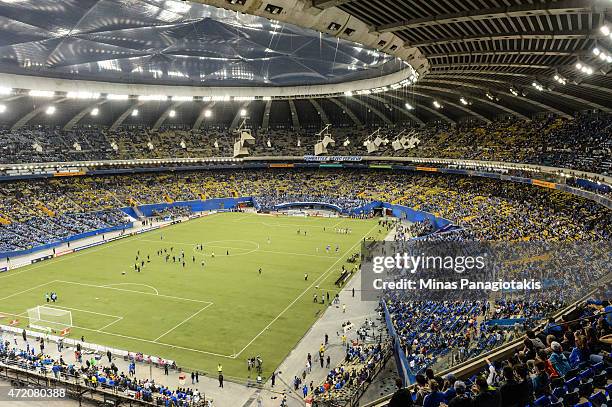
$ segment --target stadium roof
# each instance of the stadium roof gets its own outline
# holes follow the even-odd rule
[[[173,87],[206,90],[214,86],[255,89],[245,97],[279,96],[298,99],[347,94],[347,98],[329,99],[344,112],[380,117],[395,109],[416,123],[439,120],[451,123],[468,117],[486,122],[504,114],[527,118],[541,112],[568,116],[579,110],[594,109],[610,112],[612,89],[612,38],[603,26],[612,30],[612,0],[232,0],[195,0],[188,2],[169,0],[0,0],[0,88],[8,73],[27,74],[30,82],[44,86],[39,77],[97,80],[104,84],[130,82],[129,92],[114,87],[107,93],[159,94],[134,84],[188,85]],[[350,92],[353,81],[362,78],[368,83],[404,73],[407,62],[421,75],[415,85],[389,88],[379,94]],[[57,92],[74,90],[59,85],[76,81],[53,79]],[[318,92],[305,92],[299,84],[319,86]],[[190,90],[181,97],[204,95]],[[28,89],[23,80],[14,88]]]
[[[114,82],[209,86],[289,86],[334,83],[371,78],[399,71],[403,65],[401,60],[381,52],[363,49],[351,42],[294,25],[197,3],[160,0],[1,0],[0,5],[0,71],[8,73]]]

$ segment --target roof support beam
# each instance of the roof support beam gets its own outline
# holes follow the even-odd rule
[[[376,95],[368,95],[367,97],[380,102],[383,103],[388,103],[394,108],[398,110],[406,116],[408,117],[415,122],[419,124],[420,127],[424,127],[425,123],[415,115],[412,113],[407,109],[401,105],[397,105],[394,103]]]
[[[298,130],[301,129],[301,125],[300,125],[298,113],[294,102],[293,99],[288,100],[291,112],[292,123],[294,130]]]
[[[425,40],[409,43],[408,47],[421,47],[443,45],[458,43],[493,41],[512,40],[555,40],[578,39],[598,38],[602,35],[599,30],[590,31],[588,30],[575,30],[563,32],[542,31],[520,32],[508,32],[488,34],[478,34],[463,36],[459,36],[429,40]]]
[[[471,99],[480,101],[481,102],[492,106],[499,110],[504,111],[524,120],[530,121],[531,119],[524,115],[518,112],[499,104],[485,98],[481,98],[473,95],[464,95]],[[461,92],[454,90],[441,87],[435,87],[416,84],[415,87],[434,91],[438,91],[457,95],[462,96]]]
[[[212,109],[216,103],[217,102],[211,102],[204,107],[198,116],[192,128],[192,131],[199,131],[201,127],[202,122],[205,120],[206,116],[206,112]]]
[[[571,95],[565,93],[559,92],[552,90],[545,90],[544,93],[549,93],[560,97],[572,100],[578,103],[586,105],[592,108],[600,110],[604,112],[612,112],[612,109],[594,102]],[[507,82],[488,78],[479,78],[476,80],[490,82],[501,84],[507,84]]]
[[[547,56],[572,56],[583,57],[593,55],[588,51],[549,51],[531,50],[527,49],[525,50],[503,50],[485,51],[463,52],[456,52],[432,54],[425,55],[428,58],[463,57],[484,56],[517,56],[524,55]]]
[[[139,101],[133,104],[120,115],[111,126],[108,130],[113,131],[117,129],[134,110],[141,106],[146,102],[144,101]]]
[[[439,15],[433,15],[422,18],[411,19],[382,25],[376,27],[376,31],[383,32],[393,32],[407,29],[469,22],[484,20],[488,20],[535,16],[545,16],[569,14],[582,14],[591,12],[595,10],[594,2],[590,0],[560,0],[562,1],[544,3],[538,2],[531,4],[522,4],[504,7],[490,8],[486,8]]]
[[[239,107],[232,121],[229,129],[232,131],[239,127],[241,120],[241,119],[246,118],[246,114],[245,116],[241,115],[241,110],[246,110],[250,103],[251,102],[243,102]]]
[[[46,110],[50,106],[54,105],[59,104],[69,99],[64,97],[59,99],[51,100],[30,112],[21,118],[11,127],[11,131],[14,131],[24,126],[31,120],[38,115]]]
[[[26,96],[25,94],[18,94],[16,95],[15,95],[0,99],[0,102],[4,102],[3,103],[7,102],[11,102],[22,98]]]
[[[572,116],[562,111],[550,106],[534,100],[518,95],[516,96],[510,93],[505,92],[494,89],[493,91],[497,94],[503,95],[507,97],[518,99],[563,117],[568,118],[572,118]],[[446,84],[450,85],[459,86],[469,87],[485,91],[489,91],[490,89],[484,86],[477,85],[469,82],[459,81],[450,81],[444,80],[428,79],[424,78],[423,81],[434,83]],[[507,82],[498,81],[505,84]]]
[[[443,105],[447,105],[452,106],[469,114],[479,119],[487,124],[493,123],[492,121],[484,116],[466,107],[456,103],[443,99],[439,99],[441,103]],[[422,96],[429,97],[435,100],[438,100],[438,98],[434,98],[433,96],[420,93],[412,91],[414,94]]]
[[[185,102],[179,101],[181,102],[176,102],[172,103],[157,120],[151,129],[153,131],[157,131],[162,125],[169,116],[171,111],[172,111],[177,108]]]
[[[271,100],[267,100],[264,108],[264,112],[262,120],[262,124],[261,126],[262,130],[266,130],[267,131],[269,127],[270,114],[272,101]]]
[[[312,4],[314,8],[315,7],[322,9],[325,9],[333,7],[335,7],[352,2],[354,0],[312,0]]]
[[[68,131],[75,127],[81,119],[82,119],[95,108],[103,105],[110,100],[103,100],[95,103],[94,104],[83,109],[79,112],[69,121],[66,124],[63,128],[64,131]]]
[[[357,116],[349,109],[348,105],[347,105],[339,100],[334,98],[332,98],[328,99],[335,104],[343,110],[351,119],[355,125],[359,127],[363,127],[363,125]]]
[[[513,63],[491,63],[475,61],[466,64],[462,64],[461,68],[463,69],[476,66],[479,67],[486,67],[515,68],[542,69],[552,69],[556,66],[546,65],[529,64]],[[446,73],[448,69],[456,69],[460,67],[456,64],[436,64],[431,67],[430,73],[435,73],[434,69],[442,70]]]
[[[314,107],[317,111],[320,117],[322,122],[326,125],[331,123],[327,115],[320,104],[317,100],[310,98],[312,99],[308,99],[309,101]]]
[[[393,123],[383,112],[371,105],[366,101],[353,96],[352,100],[368,109],[382,120],[386,124],[391,126]]]
[[[422,104],[419,104],[415,107],[421,108],[429,112],[438,117],[444,121],[454,126],[456,123],[453,119],[445,115],[436,109],[431,108]],[[391,93],[387,93],[388,97],[403,101],[405,99],[397,95]],[[419,93],[413,92],[415,94],[429,98],[434,99],[430,96]]]

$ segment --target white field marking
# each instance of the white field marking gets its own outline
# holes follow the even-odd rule
[[[212,305],[214,303],[210,303],[190,316],[179,323],[161,335],[156,338],[153,342],[157,342],[159,339],[173,331],[185,323],[193,318]]]
[[[61,306],[53,304],[52,307],[44,305],[42,307],[54,309],[74,311],[99,315],[105,316],[107,317],[114,318],[114,321],[113,321],[99,329],[102,330],[118,322],[125,317],[115,315],[102,313],[98,312],[85,310],[77,308]],[[50,322],[52,321],[47,321]]]
[[[116,283],[112,284],[109,284],[101,286],[105,288],[110,288],[114,286],[124,285],[128,285],[143,286],[152,289],[154,292],[155,290],[155,295],[159,295],[159,294],[158,290],[154,287],[146,284],[136,283]]]
[[[0,298],[0,301],[2,301],[19,295],[46,285],[52,284],[53,283],[58,281],[56,280],[51,280],[51,281],[34,286],[27,289],[10,295],[2,298]]]
[[[204,248],[217,248],[235,250],[248,250],[246,253],[230,254],[230,256],[241,256],[253,253],[254,252],[268,253],[273,254],[298,256],[315,257],[334,259],[338,257],[333,255],[325,256],[327,255],[317,255],[305,253],[300,253],[280,251],[274,251],[259,249],[251,249],[240,247],[227,246],[209,245],[204,242]],[[192,246],[195,253],[201,256],[206,257],[210,257],[210,255],[206,255],[200,251],[196,251],[195,248],[198,244],[189,243],[185,242],[168,242],[168,243],[177,245]],[[253,241],[242,241],[255,244],[259,247],[261,247],[259,244]],[[144,241],[153,242],[153,240],[143,240]],[[237,241],[235,240],[227,240],[230,241]]]
[[[123,317],[119,317],[119,318],[100,328],[99,329],[100,333],[101,332],[105,329],[109,327],[122,320],[123,320]]]
[[[93,284],[89,284],[71,281],[59,280],[55,280],[54,282],[79,285],[84,286],[114,290],[139,294],[144,295],[158,296],[161,297],[178,300],[196,302],[206,304],[212,304],[212,302],[180,297],[161,294],[157,294],[144,292],[140,291],[126,289]]]
[[[177,345],[169,344],[161,342],[155,342],[151,340],[140,338],[119,334],[103,331],[101,327],[101,329],[95,329],[77,326],[73,324],[72,328],[93,332],[101,333],[101,334],[119,337],[136,341],[146,342],[160,346],[179,349],[198,353],[211,355],[225,358],[230,359],[236,359],[236,356],[232,355],[227,355],[190,348]],[[22,314],[17,314],[4,312],[0,311],[4,315],[16,316],[20,316]]]
[[[288,310],[302,297],[315,286],[318,282],[326,277],[331,271],[336,264],[343,259],[346,254],[362,243],[362,240],[370,234],[378,225],[374,225],[368,232],[352,246],[348,250],[344,251],[342,256],[337,259],[331,266],[308,287],[295,299],[284,309],[263,329],[243,348],[234,356],[238,357],[245,350],[275,322]]]
[[[53,304],[53,306],[43,305],[39,305],[39,307],[49,308],[51,309],[66,310],[75,311],[87,313],[109,317],[117,319],[123,318],[122,316],[112,315],[113,314],[108,314],[92,311],[85,310],[77,308],[66,307]]]

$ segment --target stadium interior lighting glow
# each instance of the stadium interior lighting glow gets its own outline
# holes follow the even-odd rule
[[[67,92],[66,97],[72,99],[96,99],[100,97],[100,93],[91,92],[80,91],[76,92]]]
[[[438,109],[439,109],[443,106],[436,100],[434,100],[433,103],[434,107]]]
[[[251,96],[239,96],[232,98],[236,101],[251,101],[255,100],[255,97]]]
[[[353,92],[351,91],[345,91],[344,94],[346,96],[353,96]]]
[[[245,109],[241,109],[240,111],[240,115],[243,117],[247,115],[247,110]]]
[[[173,96],[170,98],[174,101],[192,101],[193,99],[193,97],[191,96]]]
[[[91,111],[91,115],[93,116],[97,116],[99,113],[99,109],[97,108],[93,108]]]
[[[176,115],[176,111],[174,110],[170,110],[169,112],[169,116],[170,118],[174,118]]]
[[[142,96],[138,96],[138,100],[141,101],[164,101],[168,99],[167,96],[161,95],[140,95]]]
[[[13,89],[8,87],[0,87],[0,95],[8,95],[12,93]]]
[[[106,97],[106,99],[111,100],[127,100],[129,97],[129,95],[117,94],[107,94]]]
[[[52,115],[54,114],[56,110],[55,106],[51,106],[47,107],[47,108],[45,112],[48,115]]]
[[[228,95],[225,95],[221,96],[212,96],[211,100],[214,101],[228,101],[230,100],[230,96]]]
[[[567,83],[567,79],[558,74],[555,74],[553,77],[553,79],[557,82],[562,85],[566,85]]]
[[[264,96],[262,99],[262,100],[267,101],[271,101],[272,99],[272,97],[268,96]]]
[[[413,110],[414,108],[411,104],[407,102],[406,104],[405,102],[405,106],[407,110]]]
[[[208,109],[206,111],[205,109],[204,115],[207,119],[208,118],[212,117],[212,111]]]
[[[603,25],[600,29],[601,33],[606,36],[610,35],[611,33],[610,29],[607,25]]]
[[[6,112],[6,105],[1,104],[0,107],[0,113],[2,113]]]
[[[135,117],[136,115],[137,117],[139,113],[138,109],[134,109],[131,113],[131,115]]]
[[[53,97],[55,94],[55,92],[51,91],[34,90],[30,90],[28,94],[30,95],[28,96],[39,97]]]
[[[532,85],[535,89],[539,91],[543,91],[544,88],[543,87],[539,82],[535,81],[532,84]]]
[[[468,105],[469,103],[464,97],[460,97],[460,102],[464,105]]]

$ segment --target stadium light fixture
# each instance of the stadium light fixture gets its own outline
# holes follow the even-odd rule
[[[56,93],[52,91],[34,90],[30,90],[28,94],[33,97],[53,97],[55,94]]]
[[[0,105],[0,114],[6,112],[6,105],[2,105],[4,104]]]
[[[562,85],[566,85],[567,83],[567,79],[557,73],[553,76],[553,79],[557,82]]]
[[[193,97],[191,96],[173,96],[172,95],[171,100],[176,101],[192,101],[193,99]]]
[[[532,81],[532,85],[536,90],[540,91],[543,91],[544,88],[542,87],[544,86],[539,83],[540,82],[534,81],[533,83]]]
[[[135,117],[138,116],[139,112],[138,109],[134,109],[133,111],[132,109],[131,116]]]
[[[346,91],[345,90],[344,95],[349,97],[352,96],[353,96],[353,92],[351,91]]]
[[[91,111],[91,116],[97,116],[99,113],[99,109],[97,108],[93,108]]]
[[[466,105],[470,104],[469,103],[469,101],[465,98],[463,96],[459,98],[461,99],[460,100],[461,104]]]
[[[208,109],[206,111],[205,109],[204,116],[205,118],[209,118],[212,117],[212,111]]]
[[[53,115],[55,113],[56,109],[56,107],[54,106],[48,106],[45,112],[48,115]]]
[[[414,108],[410,103],[406,102],[405,105],[406,109],[409,110],[413,110]]]
[[[0,87],[0,95],[10,95],[12,93],[13,89],[9,87]]]
[[[241,109],[240,111],[240,115],[241,117],[245,117],[247,114],[247,110],[245,109]]]
[[[607,36],[611,35],[611,32],[610,27],[606,26],[608,25],[604,25],[600,28],[600,32],[604,35]]]
[[[168,115],[170,118],[174,118],[176,115],[176,111],[174,110],[170,110]]]
[[[436,99],[435,101],[434,99],[433,104],[436,109],[438,109],[442,108],[442,106]]]

